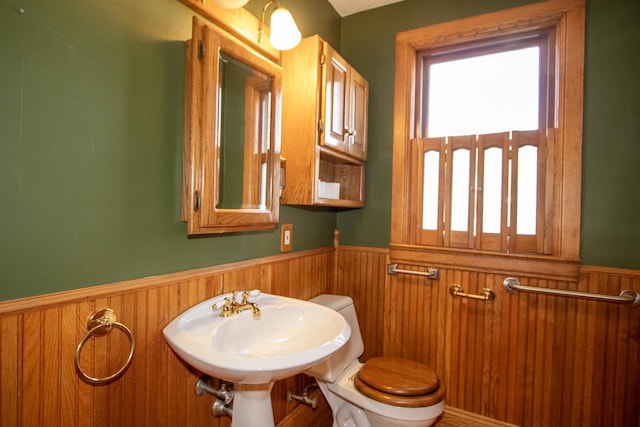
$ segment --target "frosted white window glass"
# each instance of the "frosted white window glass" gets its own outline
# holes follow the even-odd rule
[[[438,218],[438,206],[439,158],[439,152],[431,150],[424,153],[423,200],[423,209],[422,228],[426,230],[437,230]]]
[[[451,206],[451,231],[468,231],[469,198],[470,184],[469,170],[470,166],[470,159],[469,150],[463,149],[458,149],[453,152],[453,160]]]
[[[537,147],[531,146],[519,147],[518,154],[518,170],[517,183],[518,187],[517,194],[517,226],[516,233],[520,235],[536,235],[536,206],[537,184]]]
[[[495,147],[487,149],[484,153],[484,176],[482,189],[483,205],[482,220],[483,218],[482,229],[483,233],[500,233],[501,229],[502,180],[502,149]]]
[[[428,100],[428,137],[467,135],[495,133],[516,130],[533,130],[538,128],[539,66],[539,47],[522,49],[433,64],[429,67]]]

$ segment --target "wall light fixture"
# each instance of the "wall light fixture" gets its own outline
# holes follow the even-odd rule
[[[244,6],[250,0],[214,0],[214,2],[223,8],[228,9],[236,9]],[[204,5],[206,0],[201,0],[202,4]]]
[[[258,43],[262,43],[262,38],[264,31],[264,23],[266,11],[270,5],[277,5],[272,14],[270,24],[270,43],[272,47],[278,50],[288,50],[298,45],[301,40],[301,34],[290,12],[285,8],[281,6],[277,0],[269,0],[264,6],[258,30]]]

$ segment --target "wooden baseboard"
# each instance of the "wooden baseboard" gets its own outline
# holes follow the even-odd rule
[[[313,398],[318,398],[318,407],[314,410],[301,404],[284,419],[276,427],[298,427],[302,426],[315,427],[329,427],[332,422],[332,416],[331,411],[320,391],[316,391],[310,396]],[[442,416],[433,427],[519,427],[519,426],[490,418],[452,407],[447,406]]]
[[[437,422],[434,427],[520,427],[515,425],[490,418],[452,407],[446,406],[443,415]]]

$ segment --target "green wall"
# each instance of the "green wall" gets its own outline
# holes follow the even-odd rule
[[[581,234],[582,258],[585,264],[640,269],[640,81],[639,77],[640,63],[640,2],[636,0],[590,0],[587,7],[587,27],[586,46],[583,173],[582,230]]]
[[[582,264],[638,269],[640,265],[640,151],[640,80],[637,73],[640,68],[640,2],[636,0],[588,0],[585,66],[585,80],[582,226],[581,239]],[[401,31],[525,4],[532,1],[494,0],[460,0],[444,2],[437,0],[407,0],[389,6],[346,17],[343,21],[341,50],[344,57],[368,79],[370,84],[369,155],[366,171],[365,209],[339,213],[338,222],[343,244],[381,247],[387,247],[390,237],[390,218],[395,34]]]
[[[176,0],[90,2],[83,0],[4,0],[0,5],[0,194],[0,301],[277,254],[279,249],[278,231],[187,238],[180,216],[183,66],[184,40],[189,39],[192,11]],[[589,0],[587,13],[582,241],[582,257],[585,264],[640,269],[640,193],[635,186],[640,182],[640,84],[636,76],[640,65],[640,3],[636,0]],[[325,0],[281,1],[294,15],[304,36],[319,33],[345,56],[370,81],[370,148],[366,174],[366,208],[342,211],[282,206],[280,223],[293,222],[295,251],[331,245],[335,225],[340,227],[344,244],[383,247],[389,243],[393,102],[394,35],[399,31],[529,3],[511,0],[409,0],[341,19]],[[259,16],[264,1],[251,0],[246,8]]]
[[[175,0],[123,0],[101,1],[71,0],[3,0],[0,4],[0,196],[0,301],[50,293],[264,256],[279,254],[279,231],[186,238],[186,225],[180,221],[184,41],[190,38],[192,10]],[[332,211],[282,207],[280,221],[294,224],[293,247],[296,251],[332,245],[337,213]],[[318,33],[339,41],[339,15],[323,0],[312,0],[304,3],[319,18],[312,25],[300,26],[304,35]]]

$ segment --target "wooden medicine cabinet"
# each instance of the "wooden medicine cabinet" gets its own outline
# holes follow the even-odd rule
[[[280,131],[282,70],[279,66],[236,38],[214,26],[205,25],[194,16],[192,38],[187,43],[185,67],[185,128],[183,162],[183,220],[187,222],[188,235],[270,229],[278,223],[280,184]]]
[[[282,204],[331,206],[336,207],[356,208],[364,206],[364,172],[367,150],[368,82],[341,57],[327,42],[316,35],[304,39],[295,49],[282,52],[283,88],[282,154],[286,159],[286,179],[281,199]]]

